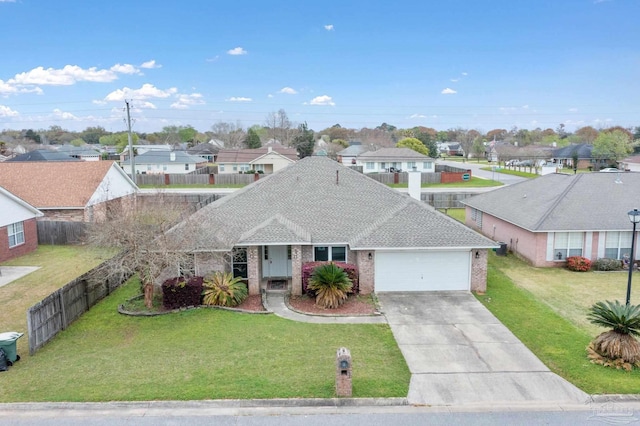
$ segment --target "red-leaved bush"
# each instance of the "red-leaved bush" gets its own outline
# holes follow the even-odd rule
[[[591,262],[589,259],[579,256],[571,256],[566,259],[566,268],[572,271],[582,272],[586,272],[590,270],[591,266]]]

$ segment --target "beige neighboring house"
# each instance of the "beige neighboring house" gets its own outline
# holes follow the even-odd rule
[[[417,152],[408,148],[382,148],[378,150],[362,153],[356,157],[356,165],[363,167],[363,173],[397,172],[401,171],[406,172],[414,170],[420,172],[427,173],[431,173],[435,172],[435,159]]]
[[[270,174],[282,169],[298,160],[298,155],[295,148],[288,148],[278,144],[271,144],[257,149],[221,149],[218,154],[217,158],[218,170],[218,174],[229,174],[250,171],[261,172],[265,174]]]
[[[89,222],[100,222],[108,218],[109,214],[115,214],[125,208],[132,208],[138,188],[121,168],[114,161],[103,161],[91,162],[79,161],[77,162],[0,162],[0,185],[12,193],[38,209],[45,214],[39,220]]]

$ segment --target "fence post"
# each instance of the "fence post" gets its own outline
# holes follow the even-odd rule
[[[394,173],[393,177],[394,181],[394,184],[398,184],[399,182],[399,173],[395,172]]]
[[[215,185],[215,176],[212,172],[210,175],[209,173],[209,184],[211,185]]]
[[[166,185],[170,185],[170,175],[168,174],[164,174],[164,184]]]

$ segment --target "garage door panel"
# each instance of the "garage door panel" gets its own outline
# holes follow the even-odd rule
[[[470,251],[458,252],[410,251],[377,251],[375,258],[375,285],[376,291],[435,291],[458,290],[469,290],[470,286]]]

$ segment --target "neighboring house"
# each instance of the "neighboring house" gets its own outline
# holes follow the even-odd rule
[[[36,218],[44,215],[43,213],[20,198],[0,186],[0,223],[0,263],[28,253],[36,249],[38,244]]]
[[[578,160],[577,169],[586,169],[590,167],[596,171],[602,168],[608,167],[611,162],[607,159],[597,159],[592,157],[593,146],[592,144],[583,143],[579,144],[573,144],[553,150],[551,154],[551,163],[562,165],[562,168],[574,169],[574,157],[577,157]]]
[[[226,174],[244,172],[251,170],[268,174],[273,173],[284,168],[298,160],[298,156],[297,151],[293,148],[288,148],[278,144],[270,144],[270,145],[255,149],[223,149],[219,151],[217,159],[218,169],[219,174]]]
[[[443,156],[464,156],[465,154],[461,144],[457,142],[443,142],[438,144],[439,153]]]
[[[435,172],[435,159],[417,152],[408,148],[382,148],[376,151],[367,152],[359,155],[356,159],[356,165],[362,167],[364,173],[374,173],[400,171],[416,171],[428,173]]]
[[[219,146],[208,143],[201,143],[187,149],[187,153],[191,155],[198,156],[206,158],[208,162],[212,163],[216,161],[216,158],[221,148]]]
[[[250,294],[257,294],[268,286],[271,280],[286,281],[293,294],[301,294],[302,264],[313,261],[339,261],[358,265],[360,291],[364,293],[390,291],[486,290],[487,250],[497,246],[494,242],[429,206],[326,157],[310,156],[202,208],[187,220],[169,231],[168,237],[182,241],[180,249],[194,251],[195,274],[203,275],[215,270],[233,270],[235,276],[247,279]],[[231,259],[232,266],[225,265],[224,258]]]
[[[79,161],[77,162],[8,162],[0,163],[0,185],[44,213],[40,220],[89,222],[101,222],[124,209],[133,207],[137,187],[120,167],[115,162],[109,161],[88,162]]]
[[[342,163],[343,165],[348,166],[356,165],[356,158],[360,155],[368,151],[369,149],[361,144],[361,142],[350,142],[350,146],[336,153],[338,161]]]
[[[198,156],[190,155],[184,151],[148,151],[143,154],[135,155],[134,160],[136,173],[145,174],[187,174],[192,172],[199,168],[206,166],[207,162],[206,158]],[[126,162],[122,164],[125,169],[130,168],[129,164]]]
[[[85,161],[100,161],[101,157],[101,153],[99,152],[99,148],[97,149],[90,145],[86,145],[77,147],[72,145],[63,145],[56,150],[60,153],[63,153],[73,158]]]
[[[593,173],[550,174],[480,194],[462,201],[466,206],[466,224],[492,239],[506,243],[509,249],[538,267],[564,265],[567,256],[582,256],[592,260],[600,258],[611,258],[620,259],[631,251],[632,227],[626,212],[640,207],[640,173]]]
[[[71,162],[76,162],[81,161],[80,159],[71,157],[65,153],[55,151],[46,149],[40,149],[20,154],[6,160],[8,162],[38,162],[42,161]]]
[[[635,172],[640,172],[640,155],[633,155],[622,160],[618,163],[618,167],[622,170],[630,171]]]

